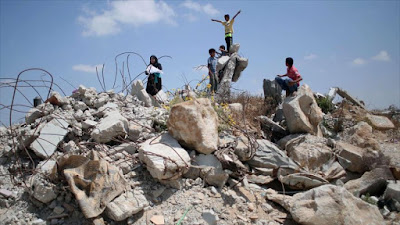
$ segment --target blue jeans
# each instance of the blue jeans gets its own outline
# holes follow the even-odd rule
[[[296,91],[297,91],[298,87],[297,83],[296,83],[291,86],[290,86],[287,84],[291,81],[294,81],[290,78],[286,78],[278,77],[278,75],[275,79],[276,82],[280,85],[282,89],[288,91],[289,93],[290,94]]]

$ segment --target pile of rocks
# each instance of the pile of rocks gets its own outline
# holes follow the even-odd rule
[[[219,118],[209,99],[198,98],[174,105],[169,112],[144,91],[140,81],[133,83],[132,95],[111,92],[97,93],[95,89],[81,86],[71,96],[63,97],[54,91],[51,96],[51,100],[30,110],[26,117],[26,123],[0,128],[0,172],[4,178],[0,180],[0,220],[8,224],[118,224],[122,221],[127,224],[304,224],[383,224],[387,221],[398,221],[400,208],[400,188],[396,180],[400,177],[399,142],[385,142],[385,129],[398,129],[388,120],[363,112],[366,119],[372,126],[362,121],[337,133],[328,129],[323,121],[325,117],[316,103],[313,93],[307,85],[303,85],[294,97],[289,97],[283,100],[280,117],[277,110],[272,119],[261,115],[257,118],[263,126],[265,131],[277,133],[274,140],[258,139],[246,132],[218,131]]]

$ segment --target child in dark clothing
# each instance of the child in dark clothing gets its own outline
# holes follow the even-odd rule
[[[218,55],[218,59],[219,58],[223,56],[228,56],[228,52],[225,50],[225,46],[223,45],[222,44],[219,48],[220,52],[216,52],[216,54]]]
[[[160,63],[158,63],[158,60],[156,56],[152,55],[150,58],[150,63],[145,72],[146,75],[149,75],[146,88],[146,92],[151,95],[153,96],[157,94],[162,88],[162,81],[161,79],[162,67]]]

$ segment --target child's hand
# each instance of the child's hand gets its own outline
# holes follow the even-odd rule
[[[288,86],[292,86],[296,83],[293,81],[289,81],[288,84]]]

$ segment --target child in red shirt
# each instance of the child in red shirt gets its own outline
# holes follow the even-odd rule
[[[280,85],[283,90],[286,90],[286,95],[287,97],[297,91],[298,87],[300,86],[300,82],[302,78],[298,71],[293,65],[293,59],[290,57],[286,58],[287,73],[283,75],[278,75],[275,79],[276,82]],[[282,77],[286,77],[285,76],[289,77],[287,79],[283,79]]]

